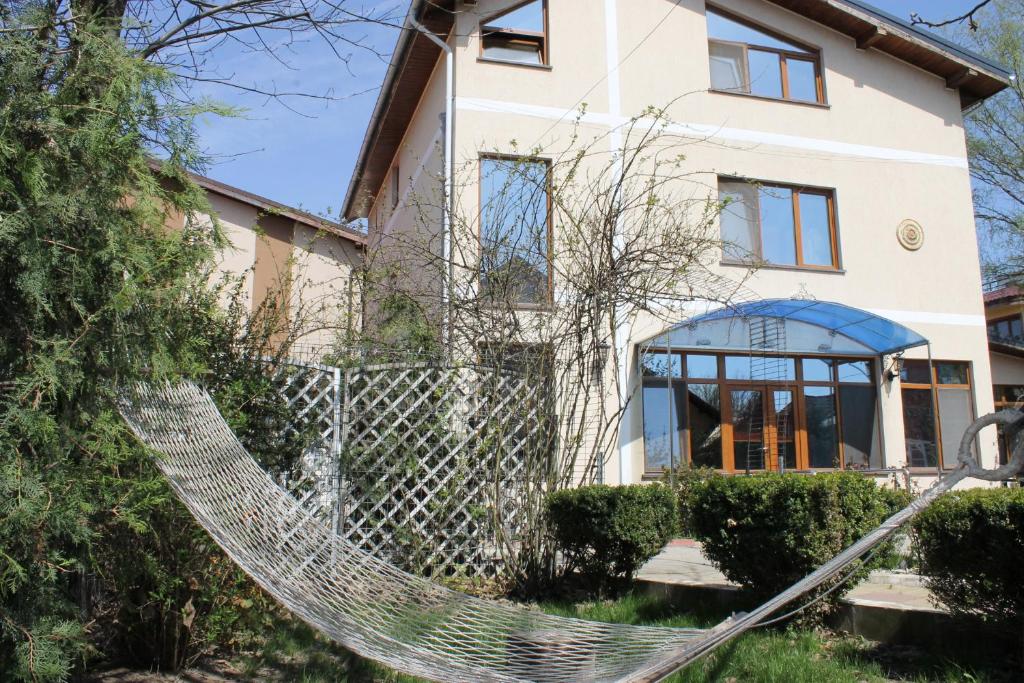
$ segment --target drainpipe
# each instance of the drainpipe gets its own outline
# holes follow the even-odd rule
[[[452,277],[453,273],[451,253],[452,249],[451,229],[453,204],[453,132],[454,102],[454,57],[452,48],[446,42],[410,16],[409,21],[412,26],[442,49],[445,54],[446,90],[444,120],[444,202],[442,210],[442,255],[444,267],[442,278],[442,306],[443,310],[442,337],[442,344],[446,351],[450,350],[451,304]]]

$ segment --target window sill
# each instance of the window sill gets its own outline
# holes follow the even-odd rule
[[[772,97],[741,92],[709,88],[708,92],[714,94],[724,95],[763,101],[784,103],[825,110],[831,109],[831,105],[825,101],[825,103]]]
[[[839,268],[829,268],[806,266],[799,266],[772,264],[768,263],[761,264],[738,262],[740,261],[727,261],[723,260],[718,265],[723,266],[748,268],[754,268],[757,270],[767,270],[794,271],[804,273],[818,273],[830,275],[846,275],[845,269]]]
[[[475,60],[479,63],[497,64],[515,66],[544,71],[552,71],[552,66],[548,64],[535,64],[523,62],[519,62],[512,60],[505,60],[493,58],[479,57]]]

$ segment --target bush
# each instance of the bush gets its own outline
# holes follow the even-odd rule
[[[954,613],[975,615],[990,621],[1019,621],[1024,613],[1024,584],[1020,577],[1024,561],[1024,489],[980,489],[951,493],[940,498],[914,520],[913,527],[923,575],[931,592]]]
[[[564,572],[578,571],[591,587],[602,591],[615,579],[631,579],[640,566],[660,551],[677,531],[676,498],[668,487],[655,484],[620,486],[595,485],[558,491],[550,495],[546,502],[546,510],[552,535],[565,563]]]
[[[872,480],[855,473],[836,473],[811,476],[792,474],[768,474],[745,477],[712,478],[693,490],[692,519],[697,538],[703,543],[705,555],[732,581],[739,584],[761,599],[778,594],[831,558],[909,502],[909,494],[878,487]],[[890,543],[869,564],[854,572],[844,588],[839,588],[823,606],[834,605],[843,592],[865,578],[869,570],[891,559],[894,552]]]
[[[673,489],[678,501],[679,527],[680,535],[687,538],[693,538],[696,533],[693,523],[693,505],[697,491],[708,479],[724,477],[719,471],[709,467],[680,467],[670,472],[666,472],[662,480]]]

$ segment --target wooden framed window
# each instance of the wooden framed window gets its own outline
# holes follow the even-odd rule
[[[390,205],[392,210],[398,207],[400,196],[400,183],[399,166],[395,165],[391,170],[390,181]]]
[[[480,295],[495,302],[516,305],[550,305],[552,289],[550,203],[550,163],[546,160],[520,157],[482,156],[480,162],[480,247]]]
[[[800,44],[722,10],[708,6],[706,13],[708,26],[711,90],[800,102],[825,104],[825,97],[820,55],[820,51]]]
[[[480,22],[481,44],[481,58],[489,60],[536,66],[548,66],[548,23],[547,0],[528,0],[487,18]]]
[[[832,190],[749,182],[727,178],[719,178],[719,200],[722,204],[720,220],[723,249],[723,261],[747,264],[753,262],[818,269],[835,270],[840,266],[836,224],[834,194]]]
[[[1013,385],[997,384],[993,386],[995,411],[1010,410],[1024,411],[1024,385]],[[1003,465],[1007,464],[1012,447],[1012,444],[1002,425],[997,425],[998,436],[999,464]]]
[[[901,368],[901,391],[907,457],[909,468],[955,468],[960,440],[964,432],[974,419],[974,405],[970,364],[962,361],[933,361],[931,369],[927,360],[905,360]]]
[[[1018,341],[1024,339],[1024,320],[1020,314],[987,321],[987,329],[989,338],[995,340]]]
[[[645,474],[657,477],[665,468],[688,464],[693,467],[710,467],[728,472],[807,471],[826,469],[882,469],[878,390],[873,359],[863,358],[814,356],[778,357],[769,379],[753,376],[751,356],[707,351],[651,349],[641,355]]]

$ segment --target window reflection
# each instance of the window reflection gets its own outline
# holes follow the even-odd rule
[[[644,355],[643,405],[647,471],[655,471],[680,462],[738,472],[772,469],[798,470],[843,468],[862,469],[882,467],[877,389],[872,360],[824,357],[783,357],[716,354],[683,350],[652,349]],[[943,403],[943,410],[955,415],[966,404],[952,396]],[[917,437],[923,442],[934,436],[934,432]],[[927,428],[928,414],[918,421]],[[802,369],[797,380],[796,364]]]
[[[691,464],[695,467],[710,467],[716,469],[722,469],[722,425],[720,389],[717,384],[688,384],[688,407],[691,454]]]
[[[671,389],[666,386],[643,386],[643,414],[646,470],[650,472],[660,471],[678,464],[682,453],[681,440],[684,421],[684,398],[682,394],[684,387],[680,385]]]
[[[810,102],[823,102],[823,92],[819,86],[820,62],[817,52],[708,7],[706,11],[707,21],[711,89],[745,93],[771,98]]]
[[[806,412],[806,426],[810,468],[838,468],[839,458],[837,434],[837,415],[834,388],[825,386],[809,386],[804,389]]]
[[[548,166],[546,162],[526,159],[482,158],[481,163],[481,261],[480,270],[481,290],[485,297],[511,303],[544,303],[550,298],[549,277]]]
[[[719,200],[722,206],[719,218],[724,261],[755,263],[760,260],[770,264],[822,268],[838,268],[833,195],[831,191],[769,184],[759,184],[726,178],[719,178]]]
[[[932,396],[930,389],[910,389],[903,387],[902,392],[904,428],[908,462],[910,467],[920,468],[927,467],[932,468],[938,466],[938,456]]]

